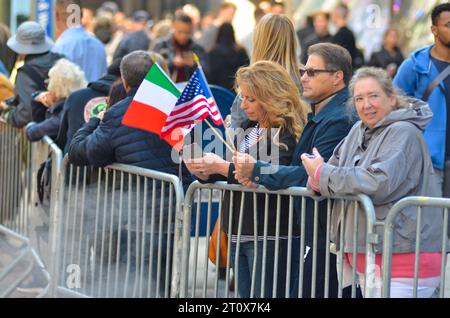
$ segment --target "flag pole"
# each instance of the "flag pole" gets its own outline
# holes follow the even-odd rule
[[[223,138],[211,124],[205,118],[204,120],[207,124],[213,131],[216,135],[225,145],[231,152],[235,152],[236,150],[233,143],[231,147],[228,142],[223,139]],[[194,60],[203,76],[206,80],[206,77],[204,73],[199,59],[196,53],[193,53]],[[208,92],[213,98],[215,103],[218,104],[215,101],[214,97],[209,87],[209,86],[208,82],[206,86],[208,90]],[[225,122],[222,120],[224,129],[226,130]],[[216,109],[220,112],[219,108]],[[222,119],[223,119],[223,117],[220,113]]]
[[[225,145],[233,154],[235,150],[233,146],[233,149],[223,138],[220,134],[211,124],[207,119],[204,119],[204,120],[208,126],[212,129],[214,133]]]

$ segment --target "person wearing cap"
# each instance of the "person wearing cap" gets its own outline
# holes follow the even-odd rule
[[[148,51],[150,47],[151,42],[148,30],[152,23],[151,15],[147,12],[143,10],[140,10],[133,13],[131,19],[131,24],[132,32],[126,35],[120,43],[114,54],[114,60],[118,58],[122,58],[126,55],[132,52],[140,50]]]
[[[107,2],[103,2],[103,3],[99,9],[100,10],[106,11],[112,13],[110,14],[114,15],[119,12],[119,5],[112,1],[105,1]]]
[[[0,106],[3,111],[2,116],[10,125],[20,128],[31,122],[32,118],[31,105],[31,95],[36,91],[41,90],[45,90],[45,81],[48,77],[48,73],[50,69],[59,59],[63,57],[62,55],[50,52],[54,44],[52,40],[47,36],[44,29],[37,22],[25,22],[19,26],[16,34],[8,39],[7,46],[18,54],[20,58],[24,60],[24,65],[18,71],[15,83],[15,96],[14,101],[10,101],[7,106],[3,101]]]
[[[73,11],[69,10],[69,5],[78,5],[81,9],[80,0],[56,0],[55,10],[57,34],[60,34],[53,48],[53,52],[63,54],[71,61],[78,65],[84,72],[87,80],[90,82],[97,80],[105,74],[107,70],[107,65],[105,46],[95,37],[86,32],[81,24],[81,16],[77,18],[73,17]]]

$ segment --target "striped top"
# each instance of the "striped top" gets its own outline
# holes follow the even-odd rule
[[[259,128],[259,123],[254,127],[253,127],[249,134],[245,134],[244,138],[239,146],[239,152],[244,153],[249,153],[250,147],[256,144],[264,129],[265,128]],[[252,235],[241,235],[240,240],[241,243],[250,242],[256,241],[264,241],[264,236]],[[233,234],[231,237],[231,243],[237,243],[238,235]],[[267,239],[269,241],[275,241],[277,236],[269,236],[268,234]],[[288,235],[280,235],[278,239],[288,239]]]
[[[241,235],[240,239],[240,243],[254,242],[255,240],[259,242],[264,241],[264,236],[243,235],[242,235]],[[238,235],[233,234],[231,237],[231,242],[233,243],[237,243],[238,239]],[[267,241],[276,241],[276,236],[267,236]],[[287,240],[289,236],[285,235],[280,235],[279,238],[281,240]],[[291,237],[294,238],[299,238],[299,236],[295,236],[295,235]]]
[[[254,127],[253,127],[250,133],[245,135],[244,138],[239,146],[239,152],[244,153],[249,153],[249,150],[252,145],[256,144],[256,143],[261,135],[263,128],[259,128],[259,123]]]

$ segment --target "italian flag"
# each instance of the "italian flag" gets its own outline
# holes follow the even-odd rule
[[[161,136],[161,129],[165,124],[168,117],[172,111],[181,94],[173,82],[166,74],[156,62],[150,70],[143,81],[138,90],[122,121],[123,125],[151,132]],[[179,129],[163,139],[178,150],[181,150],[183,140],[185,135],[183,130]]]

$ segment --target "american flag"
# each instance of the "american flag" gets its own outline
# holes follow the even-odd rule
[[[223,119],[220,112],[210,91],[204,75],[201,69],[197,68],[185,88],[161,131],[161,136],[162,138],[170,134],[175,128],[182,128],[187,133],[199,122],[211,116],[212,121],[217,125],[223,125]]]

